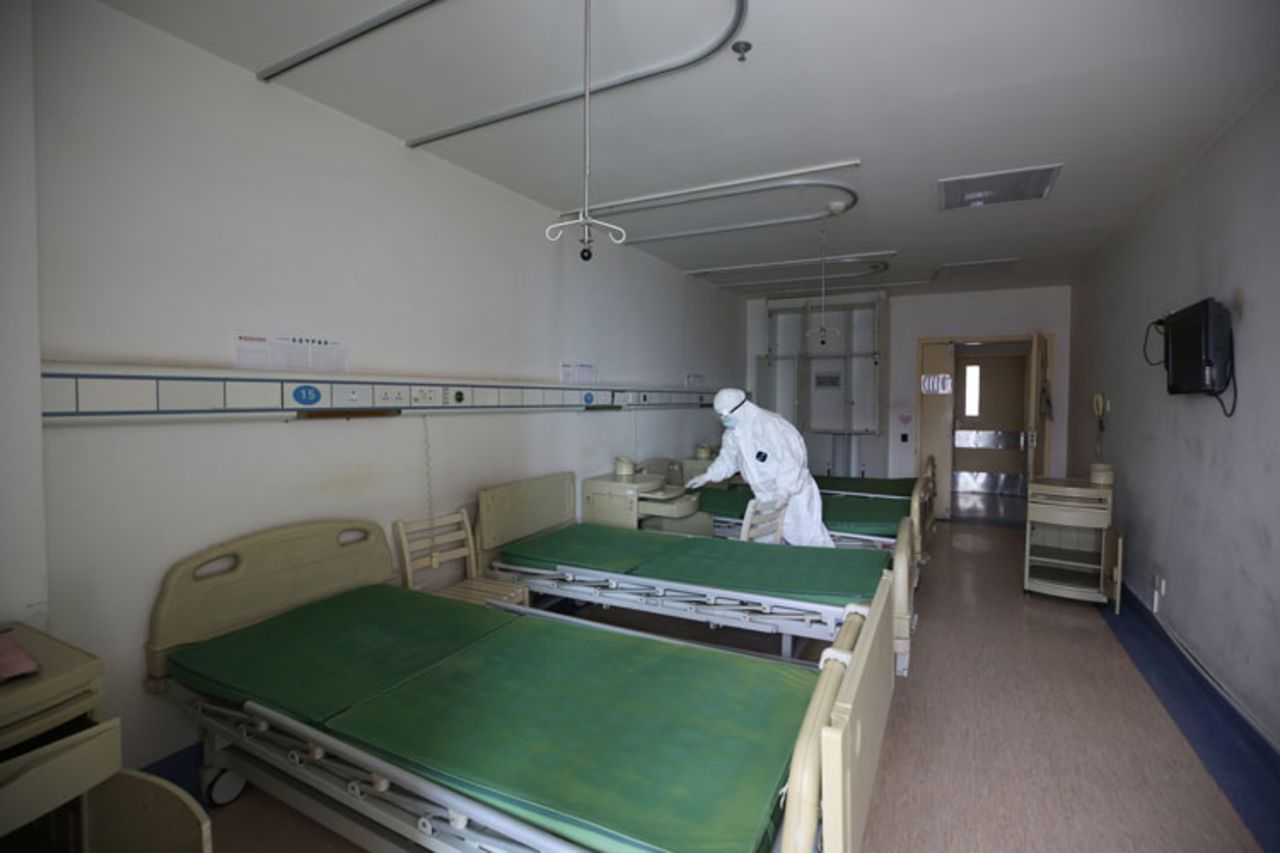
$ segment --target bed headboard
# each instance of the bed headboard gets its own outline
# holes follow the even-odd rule
[[[296,523],[270,528],[209,547],[178,562],[166,572],[152,610],[149,640],[146,645],[148,686],[156,690],[166,675],[167,654],[178,647],[208,639],[257,622],[301,604],[353,588],[386,582],[393,578],[390,550],[382,526],[370,521],[338,519]]]
[[[488,551],[537,533],[574,522],[576,518],[576,484],[573,472],[562,472],[479,491],[478,497],[477,534],[478,546],[483,550]]]

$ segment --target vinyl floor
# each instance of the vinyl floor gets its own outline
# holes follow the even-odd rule
[[[1259,849],[1239,817],[1093,606],[1021,593],[1022,532],[1012,528],[941,524],[916,595],[920,626],[914,638],[910,678],[898,680],[864,848],[869,851],[1226,851]],[[217,853],[342,853],[359,849],[259,791],[250,790],[236,802],[213,812],[213,839]],[[689,639],[724,642],[754,651],[777,653],[776,640],[671,621],[663,627]],[[641,628],[647,618],[614,610],[604,613],[588,610],[586,615]],[[803,657],[815,657],[817,648],[805,648]]]

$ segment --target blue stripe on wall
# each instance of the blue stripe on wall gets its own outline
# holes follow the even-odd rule
[[[1110,607],[1102,607],[1103,617],[1261,846],[1268,851],[1280,851],[1280,754],[1263,738],[1184,654],[1142,602],[1126,588],[1124,592],[1122,613],[1118,618]]]

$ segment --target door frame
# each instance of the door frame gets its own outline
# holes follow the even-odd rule
[[[1029,332],[1024,334],[1002,335],[950,335],[919,337],[916,343],[916,361],[913,373],[916,399],[915,422],[921,424],[923,397],[920,381],[920,366],[923,361],[923,349],[925,345],[949,344],[954,346],[977,343],[981,344],[1023,342],[1031,343],[1037,335],[1046,343],[1047,373],[1051,380],[1054,372],[1055,354],[1055,336],[1048,332]],[[1043,432],[1038,438],[1043,449],[1040,472],[1028,471],[1028,478],[1046,475],[1050,463],[1053,435],[1053,420],[1046,419]],[[917,477],[921,473],[923,445],[918,437],[914,447],[915,467]],[[1027,362],[1027,379],[1036,367],[1029,356]],[[948,452],[954,454],[954,447],[949,447]],[[1057,393],[1051,382],[1051,390]],[[950,491],[950,482],[945,486]],[[953,386],[954,382],[954,367],[953,363]]]

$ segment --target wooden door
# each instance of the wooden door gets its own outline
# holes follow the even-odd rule
[[[955,425],[953,486],[961,491],[1020,494],[1025,485],[1026,461],[1024,424],[1026,413],[1028,355],[1023,352],[1005,352],[968,354],[961,350],[956,354]]]
[[[917,394],[919,434],[916,455],[916,474],[921,474],[926,459],[932,454],[936,467],[936,488],[935,517],[946,519],[950,518],[953,455],[955,347],[951,342],[928,343],[922,341],[919,346]]]

